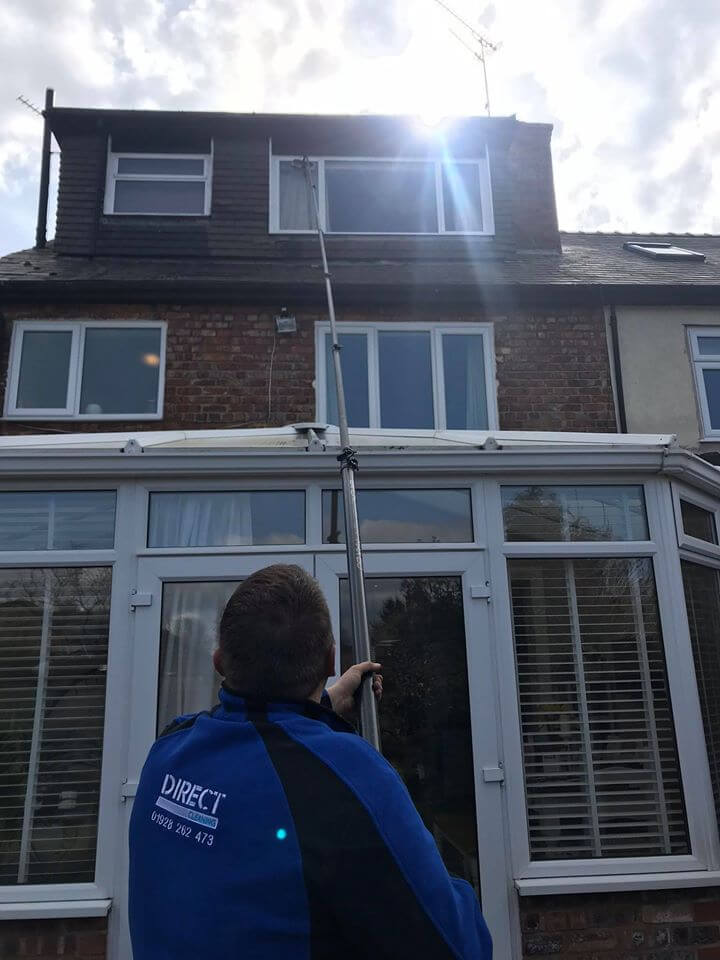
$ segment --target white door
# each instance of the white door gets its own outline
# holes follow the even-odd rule
[[[494,940],[496,960],[510,960],[511,891],[507,877],[502,808],[502,766],[499,761],[496,693],[490,650],[486,557],[484,551],[365,552],[366,589],[375,657],[383,663],[386,694],[380,713],[384,754],[402,775],[451,872],[465,877],[477,886]],[[337,644],[337,673],[353,662],[347,607],[346,561],[343,552],[319,554],[143,557],[139,560],[134,632],[130,734],[125,806],[114,907],[111,913],[108,960],[131,960],[127,919],[127,829],[134,790],[148,750],[160,730],[175,716],[212,707],[219,683],[210,662],[219,616],[236,583],[269,563],[294,562],[316,575],[329,602]]]
[[[210,708],[216,703],[219,680],[212,668],[211,655],[216,643],[219,618],[234,588],[243,578],[271,563],[296,563],[313,574],[313,556],[308,553],[237,556],[155,556],[139,558],[133,637],[131,701],[128,705],[130,732],[125,793],[125,815],[122,821],[114,902],[110,917],[108,960],[130,960],[131,952],[127,919],[127,832],[134,793],[146,755],[157,735],[174,716]]]
[[[511,914],[516,899],[507,875],[502,793],[503,770],[499,752],[497,719],[498,707],[491,651],[488,605],[490,601],[485,551],[405,552],[366,551],[364,559],[372,655],[383,667],[385,696],[379,712],[382,752],[403,778],[420,813],[436,840],[450,873],[465,877],[477,887],[494,941],[496,960],[511,960]],[[316,575],[329,601],[338,648],[337,669],[339,673],[352,663],[352,640],[346,560],[344,554],[316,556]]]

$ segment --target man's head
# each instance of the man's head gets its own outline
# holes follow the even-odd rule
[[[303,699],[315,694],[334,671],[334,644],[328,607],[317,582],[298,565],[275,564],[255,572],[237,587],[227,604],[220,623],[219,647],[214,656],[215,667],[224,677],[229,687],[244,694],[277,699]]]

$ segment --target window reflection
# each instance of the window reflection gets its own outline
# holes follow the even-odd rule
[[[365,543],[436,543],[473,542],[473,530],[470,491],[441,489],[429,490],[359,490],[357,498],[361,537]],[[323,494],[323,543],[343,543],[345,539],[343,496],[341,491],[325,490]]]
[[[478,886],[478,857],[465,638],[461,582],[460,577],[414,577],[406,578],[366,578],[366,587],[372,654],[382,664],[386,691],[380,712],[382,753],[401,775],[422,818],[434,837],[449,870]],[[341,580],[341,650],[343,671],[353,663],[351,618],[347,580]]]
[[[563,485],[559,486],[509,486],[501,488],[506,541],[618,541],[647,540],[649,536],[642,486]]]

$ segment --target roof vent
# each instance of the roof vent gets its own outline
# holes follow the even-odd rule
[[[704,254],[684,248],[665,242],[646,242],[623,242],[623,248],[638,255],[653,259],[660,260],[684,261],[688,260],[704,262],[706,258]]]

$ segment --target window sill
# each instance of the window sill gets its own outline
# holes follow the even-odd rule
[[[48,919],[82,917],[103,917],[107,915],[113,901],[109,899],[100,899],[96,900],[80,900],[33,902],[13,902],[0,903],[0,921],[9,920],[36,919]]]
[[[621,892],[661,889],[670,889],[715,886],[720,886],[720,871],[685,871],[645,874],[635,874],[575,877],[515,879],[515,887],[521,897],[551,895],[555,894]]]
[[[59,415],[26,415],[13,413],[0,417],[0,420],[11,422],[71,422],[84,423],[107,422],[119,422],[128,423],[160,421],[164,418],[164,414],[156,414],[148,415],[144,414],[82,415],[63,414]]]

